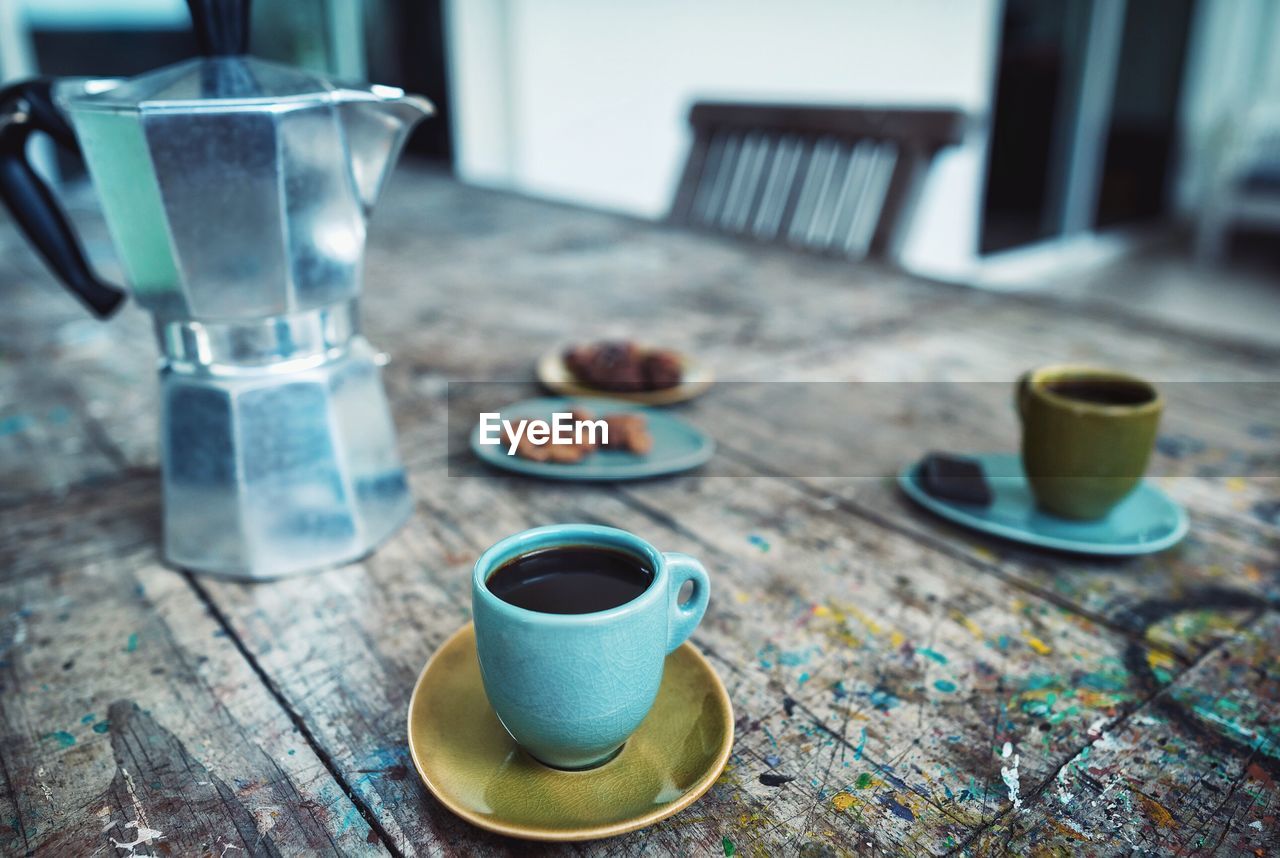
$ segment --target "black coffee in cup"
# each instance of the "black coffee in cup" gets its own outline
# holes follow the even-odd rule
[[[507,603],[532,611],[559,614],[582,614],[607,610],[627,603],[641,595],[653,581],[653,573],[641,558],[629,552],[591,545],[567,545],[540,549],[515,557],[500,566],[484,580],[490,592]]]
[[[1100,405],[1132,406],[1144,404],[1155,399],[1155,392],[1149,385],[1139,382],[1120,379],[1099,379],[1081,378],[1058,380],[1046,382],[1044,386],[1046,390],[1063,398]]]

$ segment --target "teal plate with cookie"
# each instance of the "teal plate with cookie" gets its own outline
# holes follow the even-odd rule
[[[992,504],[984,506],[937,498],[926,491],[919,478],[920,463],[913,463],[898,474],[898,483],[907,496],[930,511],[957,524],[1023,544],[1082,554],[1108,556],[1134,556],[1162,551],[1178,543],[1188,531],[1189,523],[1185,510],[1158,487],[1147,481],[1142,482],[1104,518],[1093,521],[1077,521],[1060,518],[1041,511],[1036,504],[1023,470],[1019,454],[973,454],[979,462],[993,495]]]
[[[494,467],[528,476],[567,481],[620,481],[646,479],[678,473],[699,467],[711,459],[715,451],[714,441],[702,431],[663,411],[622,401],[575,397],[571,398],[540,398],[522,401],[502,409],[501,420],[533,419],[550,420],[553,413],[583,408],[597,419],[607,414],[630,413],[644,414],[653,441],[652,450],[643,455],[611,450],[597,450],[578,463],[539,462],[508,454],[507,444],[490,445],[481,443],[481,428],[478,422],[470,436],[470,448],[481,461]]]

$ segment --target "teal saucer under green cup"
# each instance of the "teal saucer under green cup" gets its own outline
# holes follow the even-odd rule
[[[691,635],[707,608],[710,582],[703,565],[689,555],[661,552],[646,541],[624,530],[587,524],[565,524],[535,528],[501,540],[478,558],[473,571],[473,610],[478,658],[485,692],[496,715],[512,738],[537,760],[552,767],[574,770],[598,765],[612,758],[649,713],[661,685],[665,659]],[[615,607],[590,613],[546,613],[527,609],[502,600],[486,586],[491,574],[512,559],[551,548],[588,546],[627,552],[639,560],[652,575],[648,586],[636,598]],[[684,585],[691,584],[691,591],[682,598]]]
[[[980,465],[993,497],[989,505],[977,505],[931,496],[920,479],[920,462],[909,464],[898,475],[899,486],[915,502],[947,520],[981,532],[1028,545],[1083,554],[1117,557],[1147,554],[1169,549],[1187,534],[1190,522],[1184,509],[1156,485],[1144,480],[1103,517],[1093,520],[1066,519],[1046,512],[1034,499],[1019,455],[1010,453],[981,453],[970,455]]]

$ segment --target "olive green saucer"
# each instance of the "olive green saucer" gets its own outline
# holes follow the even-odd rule
[[[652,710],[615,759],[597,768],[577,773],[546,768],[523,752],[501,726],[485,695],[478,664],[473,625],[469,623],[443,643],[426,664],[414,688],[408,711],[408,746],[417,771],[429,790],[451,811],[479,827],[509,836],[546,841],[579,841],[613,836],[645,827],[692,804],[710,788],[725,767],[734,737],[731,703],[721,681],[705,658],[687,642],[667,657],[661,688]]]

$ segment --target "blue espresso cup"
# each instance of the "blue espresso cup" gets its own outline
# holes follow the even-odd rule
[[[658,694],[666,655],[682,644],[701,621],[708,603],[710,581],[702,564],[685,554],[660,552],[647,542],[624,530],[592,525],[569,524],[540,527],[508,537],[487,550],[475,563],[473,578],[473,610],[478,654],[484,687],[492,708],[513,739],[540,762],[561,769],[589,768],[609,760],[643,721]],[[509,561],[535,551],[568,546],[586,546],[625,551],[640,559],[653,576],[647,588],[632,600],[604,611],[576,614],[555,614],[528,610],[503,601],[486,587],[489,575]],[[692,593],[679,600],[684,583],[692,582]]]

